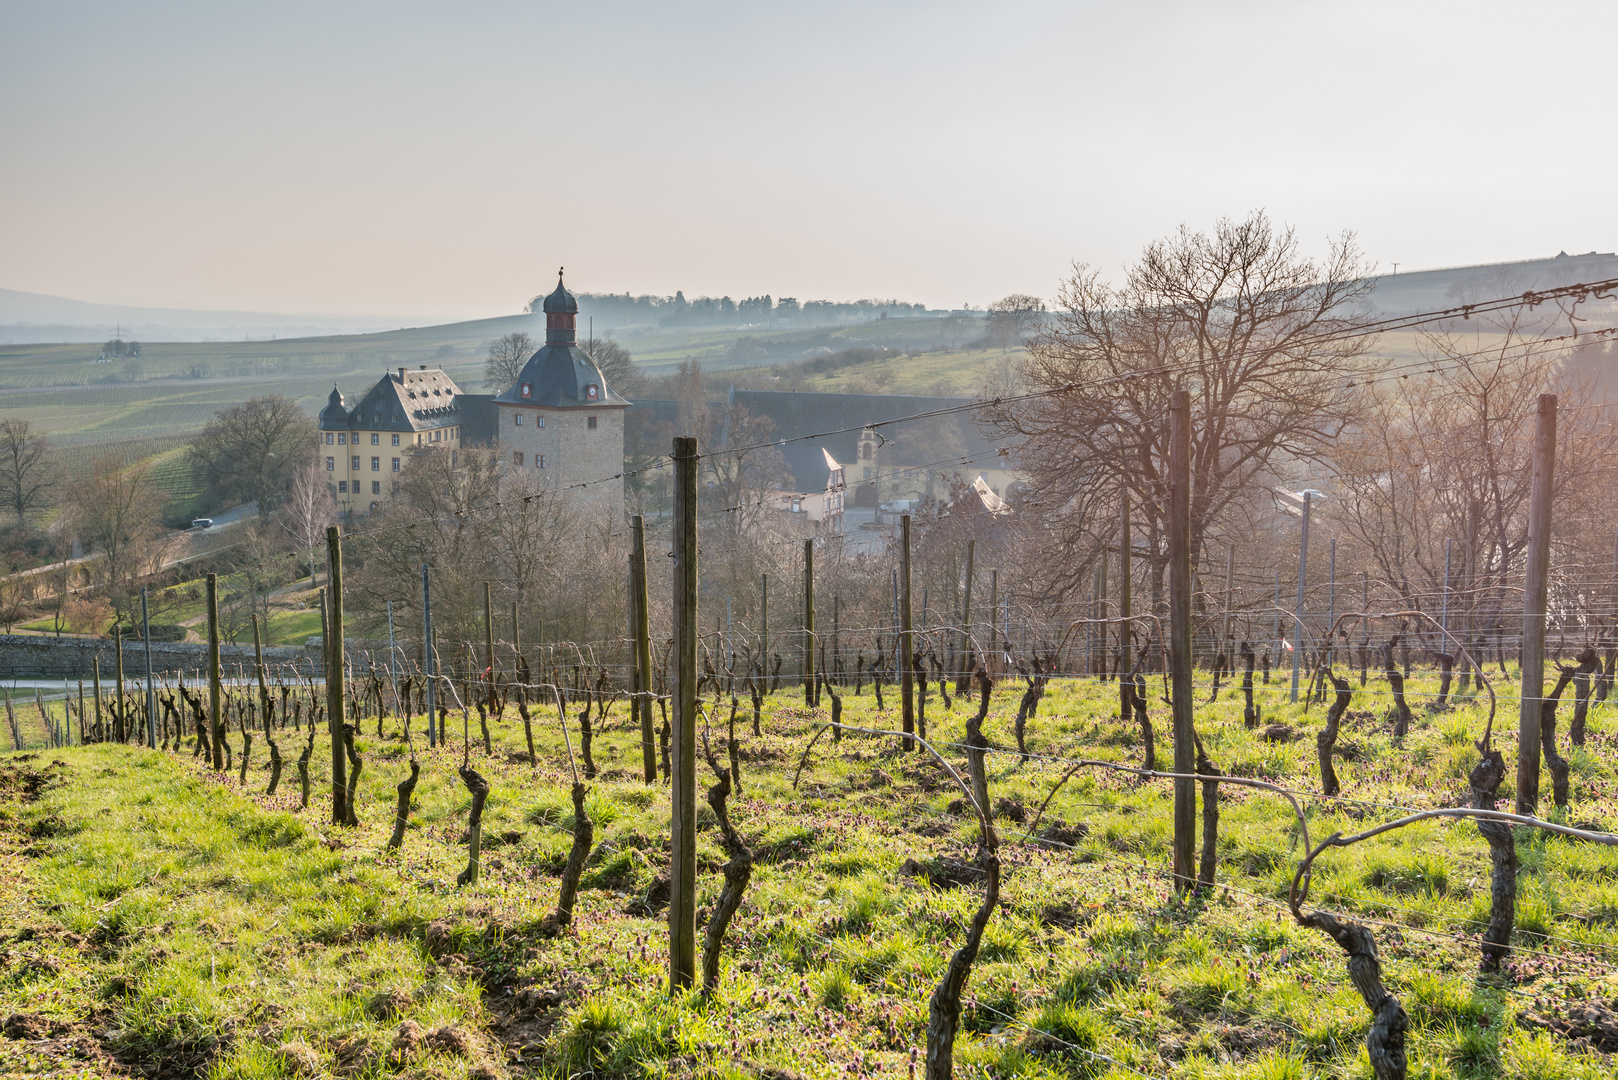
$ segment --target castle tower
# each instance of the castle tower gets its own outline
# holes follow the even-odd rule
[[[542,302],[546,323],[546,343],[526,363],[513,386],[495,397],[499,426],[498,445],[512,474],[524,480],[524,485],[545,489],[568,489],[566,498],[583,507],[612,512],[614,522],[623,514],[622,479],[609,479],[623,472],[624,414],[631,403],[611,390],[593,359],[576,342],[577,301],[566,289],[559,269],[557,288]]]

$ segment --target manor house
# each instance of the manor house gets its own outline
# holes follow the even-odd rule
[[[411,447],[442,450],[457,459],[461,451],[492,446],[500,454],[508,476],[526,489],[566,491],[570,503],[597,512],[610,512],[615,522],[623,511],[624,413],[631,403],[610,390],[595,362],[576,342],[577,301],[563,286],[560,271],[557,289],[544,300],[546,343],[527,361],[513,386],[494,396],[464,394],[443,370],[426,366],[389,372],[350,409],[335,386],[317,421],[321,456],[339,512],[345,516],[377,510],[398,494],[398,483]]]

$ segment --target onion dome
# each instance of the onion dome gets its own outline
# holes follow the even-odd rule
[[[546,344],[569,345],[576,341],[576,320],[578,308],[576,299],[566,289],[562,280],[562,269],[558,270],[558,284],[554,292],[545,298],[542,308],[546,318]]]
[[[319,414],[318,420],[320,428],[345,428],[349,426],[350,419],[348,410],[345,406],[343,396],[339,389],[334,386],[326,405]]]

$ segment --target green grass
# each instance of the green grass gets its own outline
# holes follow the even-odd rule
[[[0,1040],[0,1068],[47,1073],[73,1064],[66,1040],[79,1036],[132,1067],[247,1078],[306,1074],[607,1076],[900,1075],[924,1037],[927,1000],[979,897],[977,887],[939,888],[898,871],[906,858],[971,857],[973,829],[938,771],[875,737],[818,743],[795,791],[790,780],[816,718],[787,692],[768,700],[762,739],[741,733],[744,787],[731,812],[757,855],[752,883],[726,945],[720,991],[710,999],[666,990],[664,916],[639,904],[667,859],[668,789],[638,782],[639,743],[619,709],[593,743],[598,775],[587,803],[598,837],[572,932],[551,939],[540,932],[570,840],[569,765],[553,718],[538,723],[539,768],[509,757],[523,739],[514,715],[496,724],[496,755],[471,747],[470,763],[491,781],[482,881],[457,890],[468,796],[455,773],[462,746],[415,750],[424,768],[403,853],[384,849],[406,756],[396,721],[361,720],[360,828],[325,824],[326,750],[317,738],[312,808],[296,808],[296,732],[278,735],[288,766],[278,796],[264,797],[264,737],[255,738],[247,789],[181,755],[102,745],[0,759],[1,1010],[59,1021],[62,1038],[37,1045]],[[1362,1045],[1367,1016],[1334,943],[1291,922],[1284,905],[1298,842],[1283,802],[1256,791],[1229,791],[1222,802],[1220,889],[1203,901],[1175,900],[1168,881],[1168,787],[1092,770],[1078,774],[1051,801],[1045,820],[1088,829],[1074,848],[1031,844],[1015,821],[1003,820],[1004,904],[991,921],[967,991],[956,1075],[978,1077],[1348,1078],[1369,1075]],[[1520,906],[1529,945],[1507,975],[1479,978],[1475,944],[1458,938],[1487,907],[1487,848],[1473,825],[1455,822],[1408,829],[1320,858],[1311,902],[1372,919],[1387,981],[1411,1015],[1411,1076],[1593,1077],[1610,1073],[1598,1057],[1523,1021],[1618,994],[1617,855],[1604,847],[1524,839]],[[1339,765],[1347,797],[1416,806],[1453,805],[1461,783],[1427,764],[1482,714],[1474,706],[1418,719],[1402,747],[1363,714],[1344,722],[1359,757]],[[1198,711],[1208,755],[1225,770],[1315,788],[1312,737],[1324,714],[1287,704],[1274,686],[1261,690],[1267,717],[1300,725],[1305,738],[1273,746],[1241,727],[1239,693]],[[1114,721],[1115,688],[1079,679],[1054,684],[1028,735],[1034,750],[1128,760],[1134,731]],[[1618,824],[1607,754],[1618,727],[1612,705],[1592,709],[1588,774],[1574,776],[1575,818]],[[1032,809],[1061,774],[1060,764],[991,756],[991,791]],[[1362,828],[1397,810],[1312,801],[1311,835]],[[713,903],[724,857],[709,814],[699,828],[699,907]],[[985,732],[1003,745],[1019,695],[1009,682],[995,698]],[[870,694],[846,699],[849,723],[893,727],[897,710],[877,714]],[[935,738],[958,739],[965,710],[945,713],[933,695],[927,713]],[[23,771],[50,778],[31,802],[16,785]],[[1353,709],[1380,712],[1381,699],[1359,694]],[[1411,699],[1432,693],[1429,676],[1416,676]]]

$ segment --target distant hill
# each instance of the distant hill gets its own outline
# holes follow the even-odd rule
[[[101,342],[120,334],[126,340],[153,341],[207,341],[306,337],[339,334],[360,334],[399,328],[400,318],[393,316],[326,314],[293,314],[147,307],[92,303],[55,296],[0,288],[0,344]],[[424,317],[423,322],[439,321]]]
[[[1562,253],[1552,258],[1417,271],[1379,276],[1371,300],[1372,305],[1388,314],[1402,314],[1420,311],[1429,311],[1480,300],[1519,294],[1525,290],[1546,288],[1584,281],[1618,278],[1618,254],[1593,252],[1572,256]]]

